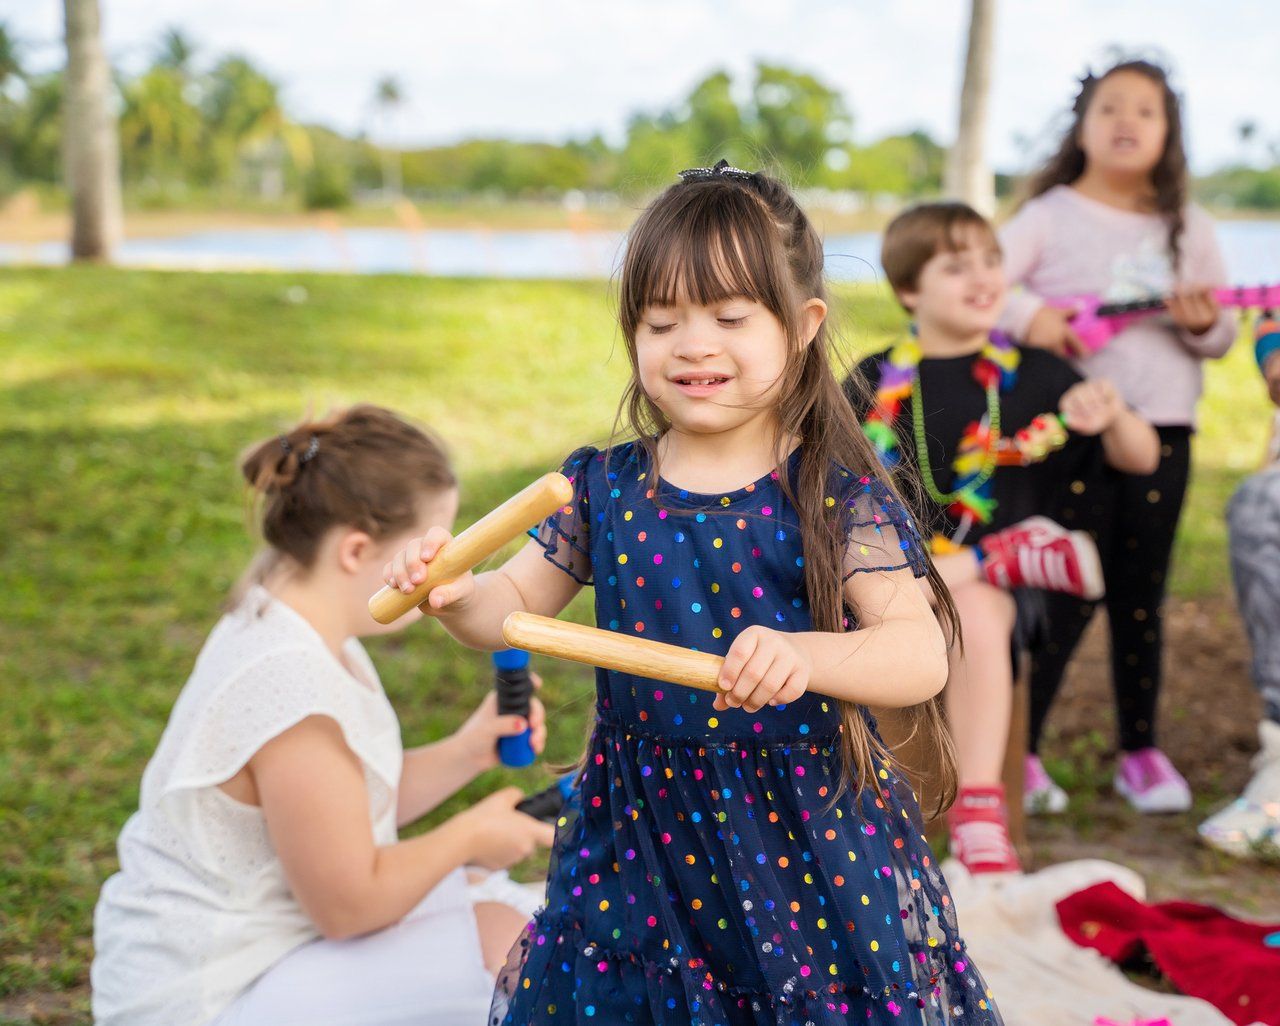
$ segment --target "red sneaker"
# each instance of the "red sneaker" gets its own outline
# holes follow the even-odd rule
[[[1046,517],[1033,517],[981,539],[978,545],[983,555],[982,568],[986,580],[994,586],[1009,590],[1021,587],[1029,587],[1068,594],[1094,602],[1105,594],[1105,586],[1100,557],[1095,543],[1086,532],[1067,530]]]
[[[1008,821],[1004,789],[1002,784],[982,787],[967,787],[960,790],[955,803],[947,813],[950,851],[971,874],[1016,874],[1023,870],[1008,833]]]

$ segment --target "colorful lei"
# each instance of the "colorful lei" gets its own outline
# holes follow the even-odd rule
[[[1015,385],[1022,354],[1007,336],[993,332],[973,364],[973,377],[987,394],[987,410],[981,420],[970,423],[961,437],[954,460],[955,486],[949,493],[938,488],[929,463],[919,382],[919,364],[924,356],[916,339],[912,336],[896,344],[882,363],[873,407],[862,427],[886,467],[892,469],[901,463],[897,427],[903,401],[911,397],[914,434],[924,486],[930,497],[959,520],[971,519],[985,525],[991,521],[997,503],[991,494],[991,481],[998,466],[1025,465],[1041,461],[1065,444],[1067,435],[1059,413],[1044,413],[1010,437],[1001,434],[999,397]]]

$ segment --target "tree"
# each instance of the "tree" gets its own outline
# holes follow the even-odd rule
[[[1248,163],[1252,143],[1257,134],[1258,123],[1252,119],[1239,121],[1236,126],[1236,130],[1241,146],[1244,163]]]
[[[126,170],[134,176],[144,171],[160,186],[183,180],[198,159],[204,132],[204,124],[200,110],[189,101],[182,72],[168,64],[159,64],[124,86],[124,108],[121,118],[121,140],[123,144]]]
[[[71,196],[73,221],[71,247],[73,260],[109,260],[122,234],[122,209],[117,129],[110,107],[110,71],[101,42],[99,0],[64,0],[65,38],[67,53],[64,134],[65,175]]]
[[[306,132],[289,121],[282,107],[278,85],[240,55],[222,58],[209,74],[207,91],[203,101],[216,167],[214,179],[226,181],[247,161],[260,164],[259,191],[268,198],[277,198],[283,187],[283,162],[287,153],[296,168],[305,169],[310,166],[312,155],[310,140]]]
[[[21,46],[9,31],[6,23],[0,22],[0,175],[6,176],[15,170],[14,145],[19,111],[10,94],[14,84],[24,82],[26,77],[21,54]]]
[[[189,80],[192,75],[192,64],[198,46],[179,27],[170,27],[164,31],[158,44],[154,64],[157,66],[171,69],[179,73],[184,80]]]
[[[688,143],[691,148],[688,159],[710,165],[722,157],[737,165],[748,161],[750,155],[750,142],[742,113],[732,96],[730,76],[725,71],[716,71],[696,85],[686,101]]]
[[[388,197],[399,197],[403,190],[400,154],[390,138],[393,117],[404,101],[403,90],[398,80],[392,76],[385,76],[376,83],[374,102],[382,117],[383,143],[381,147],[383,156],[383,193]]]
[[[886,137],[864,147],[850,145],[847,149],[847,167],[832,170],[824,177],[831,187],[873,194],[888,194],[913,197],[936,191],[940,187],[944,152],[924,130],[917,130],[906,134]]]
[[[820,180],[831,150],[848,141],[852,120],[841,95],[811,75],[778,66],[761,63],[757,65],[752,95],[755,140],[763,150],[762,158],[780,163],[787,169],[797,184],[809,184]]]
[[[691,165],[695,151],[689,137],[688,125],[677,118],[673,111],[657,115],[639,113],[632,115],[628,121],[626,143],[620,157],[616,187],[624,195],[639,196],[670,184],[674,179],[675,171]]]
[[[0,94],[5,93],[13,80],[21,80],[25,79],[25,72],[22,62],[22,47],[9,30],[6,23],[0,21]]]
[[[960,100],[957,134],[947,162],[946,181],[947,191],[968,203],[984,215],[994,213],[994,178],[985,160],[985,142],[991,78],[996,0],[971,0],[968,39]]]

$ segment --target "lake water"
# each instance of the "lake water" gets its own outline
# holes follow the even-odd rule
[[[329,230],[311,229],[242,229],[200,232],[178,237],[128,240],[119,249],[117,262],[127,266],[206,270],[258,270],[375,273],[395,272],[467,277],[558,278],[603,278],[615,273],[624,240],[620,233],[597,231],[503,231],[482,229],[407,231],[398,229],[356,228]],[[1232,284],[1280,283],[1280,220],[1220,221],[1218,231]],[[838,281],[866,281],[878,278],[879,235],[875,232],[833,236],[826,240],[828,274]],[[0,263],[61,264],[69,253],[63,242],[32,245],[0,244]]]

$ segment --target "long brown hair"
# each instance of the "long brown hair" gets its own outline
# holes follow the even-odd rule
[[[720,175],[673,184],[645,210],[629,234],[620,282],[619,317],[633,374],[621,401],[618,418],[644,447],[657,476],[657,438],[671,426],[640,384],[635,337],[644,310],[651,305],[671,305],[682,295],[703,306],[734,296],[746,296],[766,307],[783,326],[789,355],[777,393],[778,454],[787,438],[802,438],[798,470],[792,481],[785,462],[779,469],[781,488],[797,511],[803,547],[805,583],[814,630],[843,632],[849,624],[843,586],[847,536],[827,507],[833,465],[863,474],[878,470],[878,458],[863,433],[833,367],[834,354],[825,320],[812,340],[802,336],[803,305],[812,298],[826,300],[822,241],[786,187],[758,172],[748,177]],[[870,731],[856,704],[841,703],[846,774],[860,789],[874,778],[876,762],[892,756]],[[949,802],[955,791],[955,761],[938,696],[908,711],[912,738],[922,734],[935,757],[943,802]],[[948,636],[956,636],[958,619],[950,594],[930,560],[928,574]]]
[[[1180,99],[1169,83],[1167,70],[1149,60],[1135,59],[1116,64],[1099,77],[1088,74],[1081,80],[1081,87],[1072,107],[1072,122],[1058,149],[1031,178],[1027,190],[1027,199],[1041,195],[1057,185],[1068,185],[1080,178],[1086,168],[1086,157],[1078,141],[1085,116],[1099,85],[1112,76],[1124,72],[1142,75],[1160,87],[1167,129],[1164,149],[1150,176],[1155,193],[1156,210],[1168,225],[1168,249],[1175,268],[1180,260],[1179,243],[1184,227],[1188,188],[1188,171],[1183,136]]]
[[[285,557],[305,570],[313,566],[323,537],[333,526],[350,526],[379,540],[414,527],[421,515],[423,497],[452,489],[458,484],[443,447],[437,439],[386,409],[362,403],[318,419],[302,421],[280,435],[274,435],[250,446],[241,457],[240,469],[249,486],[253,509],[267,549],[256,558],[232,596],[234,606],[249,584],[261,582]]]

